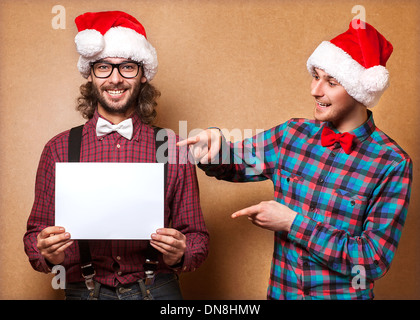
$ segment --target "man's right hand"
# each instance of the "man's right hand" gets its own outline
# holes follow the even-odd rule
[[[69,246],[73,244],[73,240],[70,240],[70,234],[62,227],[56,226],[52,226],[44,229],[38,234],[37,239],[37,247],[42,256],[52,264],[56,265],[60,264],[64,261],[65,255],[65,251]]]
[[[207,164],[212,162],[218,155],[221,147],[221,143],[222,135],[219,129],[215,128],[203,130],[200,134],[181,141],[176,144],[180,147],[188,145],[193,156],[195,161],[203,164]]]

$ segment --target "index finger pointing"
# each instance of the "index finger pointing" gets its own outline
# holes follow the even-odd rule
[[[249,207],[248,207],[235,212],[231,215],[232,218],[236,218],[242,216],[249,216],[260,212],[260,208],[259,205],[254,205]]]
[[[193,137],[180,141],[175,144],[179,147],[180,147],[188,145],[195,144],[199,141],[200,141],[200,137],[198,136],[194,136],[196,137]]]

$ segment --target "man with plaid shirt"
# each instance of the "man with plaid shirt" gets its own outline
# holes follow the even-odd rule
[[[71,234],[62,226],[54,226],[55,180],[55,163],[68,161],[69,129],[50,140],[43,150],[36,177],[35,198],[24,238],[25,251],[33,268],[41,272],[50,272],[55,265],[62,265],[66,271],[66,299],[182,299],[178,281],[178,272],[193,271],[200,266],[207,257],[209,238],[201,210],[195,167],[187,161],[187,152],[181,152],[175,145],[177,137],[168,135],[168,159],[165,189],[164,212],[164,226],[151,235],[150,245],[155,249],[149,250],[149,241],[133,240],[88,240],[92,266],[95,271],[92,282],[82,272],[81,259],[87,252],[81,249],[81,242],[71,240]],[[123,12],[111,11],[83,14],[75,19],[79,32],[76,37],[77,50],[80,54],[78,69],[88,82],[81,86],[81,96],[78,100],[78,109],[87,120],[81,133],[80,162],[156,162],[156,141],[152,124],[156,114],[156,100],[161,93],[150,83],[157,71],[156,51],[147,40],[143,26],[133,17]],[[125,187],[118,184],[118,177],[109,176],[110,182],[121,188]],[[155,266],[149,270],[145,266],[151,263]],[[85,285],[83,277],[90,281]],[[153,260],[149,259],[154,250]]]
[[[388,72],[385,65],[394,48],[372,25],[353,19],[348,30],[330,41],[323,41],[308,59],[307,66],[313,78],[311,85],[311,95],[315,98],[314,120],[293,119],[244,141],[228,144],[218,129],[207,129],[199,135],[183,141],[178,145],[189,145],[200,167],[210,176],[229,181],[238,182],[259,181],[269,179],[273,181],[275,201],[265,201],[232,214],[233,218],[245,216],[257,226],[275,231],[275,243],[267,295],[269,299],[373,299],[374,281],[386,273],[394,257],[406,217],[410,195],[412,176],[412,161],[397,143],[375,126],[372,113],[367,107],[373,108],[388,85]]]

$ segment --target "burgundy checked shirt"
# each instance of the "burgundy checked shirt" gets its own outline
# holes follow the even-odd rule
[[[193,271],[201,265],[207,256],[208,252],[209,238],[200,206],[198,185],[194,166],[187,159],[186,149],[180,151],[175,145],[177,137],[169,135],[169,161],[165,194],[165,228],[170,226],[185,234],[187,241],[187,246],[181,271]],[[27,231],[24,236],[24,243],[25,251],[33,268],[38,271],[48,273],[51,269],[37,249],[37,236],[39,232],[48,226],[53,226],[55,219],[55,163],[68,161],[68,130],[56,136],[47,143],[42,153],[36,177],[35,196],[33,207],[27,223]],[[153,128],[142,123],[137,115],[133,115],[133,138],[129,140],[114,132],[102,137],[96,137],[96,125],[99,115],[96,111],[94,115],[86,124],[83,130],[80,162],[156,162],[156,152]],[[148,240],[91,240],[90,247],[94,266],[96,270],[95,280],[109,286],[132,283],[144,277],[143,266]],[[77,240],[66,251],[66,257],[62,264],[66,270],[66,282],[74,282],[83,281],[81,273],[79,252]],[[158,272],[167,273],[176,271],[164,264],[161,253],[159,259]]]

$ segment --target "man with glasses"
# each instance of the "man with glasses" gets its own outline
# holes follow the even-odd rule
[[[177,137],[168,136],[168,147],[178,162],[171,161],[167,164],[165,178],[164,227],[151,234],[151,241],[115,240],[75,241],[63,226],[54,226],[55,163],[69,161],[69,141],[70,129],[49,140],[43,151],[37,173],[34,204],[27,224],[27,231],[24,237],[25,251],[34,270],[49,273],[55,265],[63,265],[66,271],[66,299],[182,299],[177,274],[182,271],[193,271],[201,265],[207,256],[209,238],[201,210],[195,167],[185,160],[188,155],[176,148]],[[78,69],[88,81],[81,86],[77,109],[88,120],[80,133],[80,162],[156,162],[156,144],[154,128],[151,126],[156,115],[156,100],[161,93],[150,83],[156,73],[158,64],[155,50],[147,40],[144,28],[134,17],[120,11],[84,13],[75,20],[79,32],[75,39],[77,49],[80,54]],[[88,254],[90,263],[83,264]],[[108,177],[117,182],[119,177]]]

